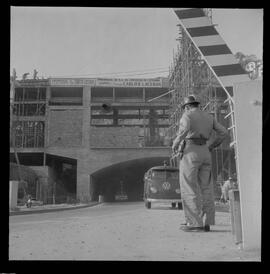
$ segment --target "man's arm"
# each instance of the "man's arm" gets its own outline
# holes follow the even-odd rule
[[[179,129],[176,137],[173,142],[172,149],[175,153],[176,152],[182,140],[184,140],[190,129],[190,121],[187,115],[184,113],[180,120]]]
[[[226,128],[216,121],[216,120],[214,117],[213,124],[213,129],[216,131],[217,135],[213,142],[209,145],[209,149],[210,151],[221,144],[225,139],[228,135],[228,130]]]

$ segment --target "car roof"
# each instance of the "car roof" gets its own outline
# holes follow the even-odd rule
[[[180,170],[178,168],[171,166],[155,166],[151,168],[147,171],[152,170]]]

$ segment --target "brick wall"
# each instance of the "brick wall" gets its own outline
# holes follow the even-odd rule
[[[139,136],[140,128],[138,127],[109,127],[105,128],[99,127],[91,127],[90,130],[90,147],[141,147],[140,145]]]
[[[81,110],[50,110],[49,131],[49,146],[68,147],[77,147],[82,145],[82,125],[83,111]]]

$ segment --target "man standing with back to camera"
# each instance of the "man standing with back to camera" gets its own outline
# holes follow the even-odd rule
[[[184,98],[184,102],[182,106],[184,112],[180,120],[179,129],[177,136],[173,142],[172,149],[174,153],[181,152],[179,168],[180,170],[180,183],[181,193],[186,224],[180,227],[184,231],[210,231],[210,225],[215,225],[215,211],[213,182],[211,176],[211,153],[212,149],[220,145],[228,135],[227,129],[217,122],[215,118],[210,114],[199,109],[200,102],[195,99],[195,96],[191,95]],[[211,144],[206,145],[213,131],[217,133],[215,138]],[[203,218],[204,214],[206,218],[204,223]]]

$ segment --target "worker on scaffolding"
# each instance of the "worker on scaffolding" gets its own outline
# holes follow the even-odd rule
[[[217,122],[215,118],[206,112],[199,109],[200,102],[195,99],[195,96],[191,95],[185,98],[182,106],[184,112],[180,120],[179,129],[178,133],[173,143],[172,147],[173,153],[180,153],[180,165],[179,163],[180,174],[179,178],[184,212],[186,221],[186,224],[180,227],[184,231],[210,231],[210,225],[215,225],[215,209],[213,188],[213,184],[211,176],[211,153],[212,149],[220,145],[228,134],[227,129]],[[217,133],[215,138],[210,144],[206,144],[214,130]],[[202,220],[205,214],[205,221]]]

